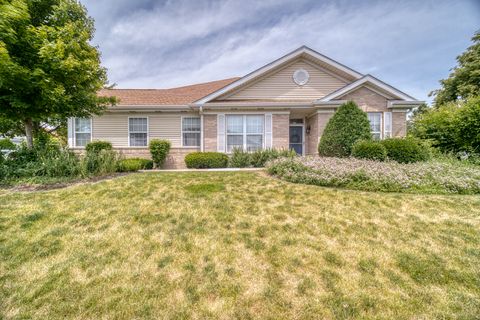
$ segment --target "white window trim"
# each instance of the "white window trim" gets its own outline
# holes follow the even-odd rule
[[[190,116],[181,116],[181,144],[182,148],[191,149],[196,149],[201,148],[202,142],[202,118],[199,116],[194,115]],[[200,131],[184,131],[183,126],[183,122],[184,118],[195,118],[200,119]],[[196,146],[185,146],[184,143],[183,134],[185,133],[199,133],[200,135],[200,145]]]
[[[380,140],[383,140],[383,112],[367,112],[367,114],[379,114],[380,116],[380,131],[372,131],[370,132],[373,138],[373,135],[379,133],[380,135]]]
[[[73,144],[74,148],[84,149],[87,146],[77,146],[77,136],[76,138],[77,133],[90,133],[90,142],[92,141],[93,135],[93,123],[92,118],[88,118],[90,121],[90,132],[77,132],[75,122],[76,124],[76,119],[84,119],[86,118],[82,118],[76,117],[77,118],[73,118],[72,124],[73,130]]]
[[[383,123],[383,139],[390,138],[394,137],[393,136],[393,116],[392,112],[384,112],[383,115],[384,120]],[[386,125],[387,123],[386,116],[388,113],[390,118],[389,121],[390,131],[387,131],[386,129]],[[387,133],[390,133],[388,137],[387,134]]]
[[[148,148],[150,140],[149,129],[149,117],[147,116],[129,116],[127,120],[128,141],[128,143],[129,148]],[[145,146],[131,146],[130,139],[130,134],[133,133],[146,133],[144,132],[130,132],[130,119],[139,119],[137,118],[142,118],[147,119],[147,145]]]
[[[258,114],[242,113],[244,114],[227,113],[229,114],[225,114],[225,153],[229,154],[233,153],[228,151],[228,137],[229,135],[234,136],[234,135],[243,137],[243,150],[246,151],[247,149],[247,136],[250,135],[262,135],[262,145],[261,150],[265,150],[265,113]],[[247,116],[259,116],[259,115],[263,116],[263,132],[261,133],[248,133],[246,132],[247,126],[247,122],[246,120]],[[242,116],[243,120],[243,132],[241,133],[228,133],[228,123],[227,118],[230,116]]]

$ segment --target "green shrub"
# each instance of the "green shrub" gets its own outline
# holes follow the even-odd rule
[[[113,173],[117,171],[118,154],[112,150],[103,150],[99,152],[93,152],[87,153],[82,159],[81,163],[82,173],[84,176],[95,175],[103,175]]]
[[[356,158],[367,159],[381,161],[385,161],[387,157],[387,151],[384,145],[378,141],[364,140],[358,140],[354,145],[352,149],[352,156]]]
[[[4,139],[0,139],[0,150],[13,150],[17,147],[16,146],[10,139],[6,138]]]
[[[278,149],[267,149],[263,150],[258,150],[250,154],[250,165],[254,167],[265,167],[266,163],[269,161],[276,159],[280,157],[289,157],[291,158],[296,156],[296,152],[294,150],[286,149],[276,150]]]
[[[355,142],[359,140],[371,140],[370,124],[366,113],[361,110],[353,101],[349,101],[340,106],[337,111],[331,118],[327,124],[321,138],[318,148],[319,154],[323,156],[336,157],[347,157],[351,155],[352,148]]]
[[[229,167],[237,168],[241,168],[250,167],[251,165],[251,153],[249,153],[239,148],[234,148],[230,157],[229,162]]]
[[[168,140],[164,140],[154,139],[150,141],[149,147],[153,162],[155,167],[158,168],[162,167],[170,150],[171,144]]]
[[[113,150],[112,145],[110,142],[106,141],[91,141],[93,142],[89,142],[86,146],[85,149],[87,153],[98,153],[103,150]]]
[[[123,159],[118,161],[117,164],[117,171],[122,172],[128,172],[142,170],[148,169],[152,169],[153,167],[153,161],[151,160],[139,158],[132,158],[128,159]]]
[[[415,137],[422,139],[431,141],[432,146],[438,148],[444,152],[455,152],[466,151],[470,153],[480,153],[480,97],[473,97],[463,102],[454,102],[445,104],[435,108],[430,108],[426,111],[413,118],[410,133]]]
[[[425,161],[430,158],[430,154],[429,147],[423,143],[419,140],[414,138],[392,138],[381,141],[382,145],[386,147],[387,153],[387,157],[390,159],[400,163],[412,163],[420,161]]]
[[[225,154],[217,152],[194,152],[189,154],[185,158],[185,163],[188,169],[189,168],[201,169],[208,168],[226,168],[228,164],[228,156]]]

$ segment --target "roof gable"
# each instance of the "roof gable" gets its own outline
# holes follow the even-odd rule
[[[322,98],[317,100],[316,102],[325,102],[334,100],[339,99],[347,94],[356,90],[364,86],[368,87],[370,90],[374,90],[379,91],[376,93],[382,94],[382,92],[389,98],[393,97],[400,100],[416,101],[416,99],[397,89],[374,77],[370,75],[365,75],[365,76],[341,88]]]
[[[301,101],[313,101],[343,87],[350,82],[323,68],[319,67],[313,63],[301,58],[299,58],[281,68],[271,71],[251,82],[215,99],[215,101],[221,101],[226,100],[230,101],[249,100],[274,101],[278,100]],[[293,76],[296,70],[303,70],[307,71],[309,75],[309,79],[307,83],[301,86],[297,85],[294,81]]]
[[[301,58],[308,60],[320,66],[330,70],[339,76],[352,81],[356,80],[362,77],[363,75],[356,71],[305,46],[303,46],[288,54],[254,71],[234,82],[196,101],[195,104],[202,104],[213,100],[237,90],[241,87],[251,83],[268,73],[274,70],[281,68],[295,60]]]

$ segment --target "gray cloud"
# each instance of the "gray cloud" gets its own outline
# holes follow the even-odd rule
[[[304,44],[363,73],[370,73],[420,99],[428,99],[426,94],[438,86],[438,80],[447,76],[450,68],[455,65],[455,57],[467,47],[480,19],[480,8],[475,2],[459,1],[410,1],[398,2],[378,1],[358,2],[278,1],[146,1],[108,0],[98,1],[83,1],[91,15],[95,18],[97,31],[94,41],[101,48],[103,64],[108,68],[110,81],[117,83],[119,88],[163,88],[244,75]]]

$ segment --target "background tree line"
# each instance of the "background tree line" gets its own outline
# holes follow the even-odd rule
[[[467,156],[480,154],[480,31],[477,31],[472,39],[473,43],[464,53],[457,57],[457,66],[453,68],[448,78],[440,81],[441,88],[430,93],[434,98],[432,107],[424,105],[413,111],[409,127],[409,134],[430,141],[432,145],[444,152],[453,153],[462,153]]]

